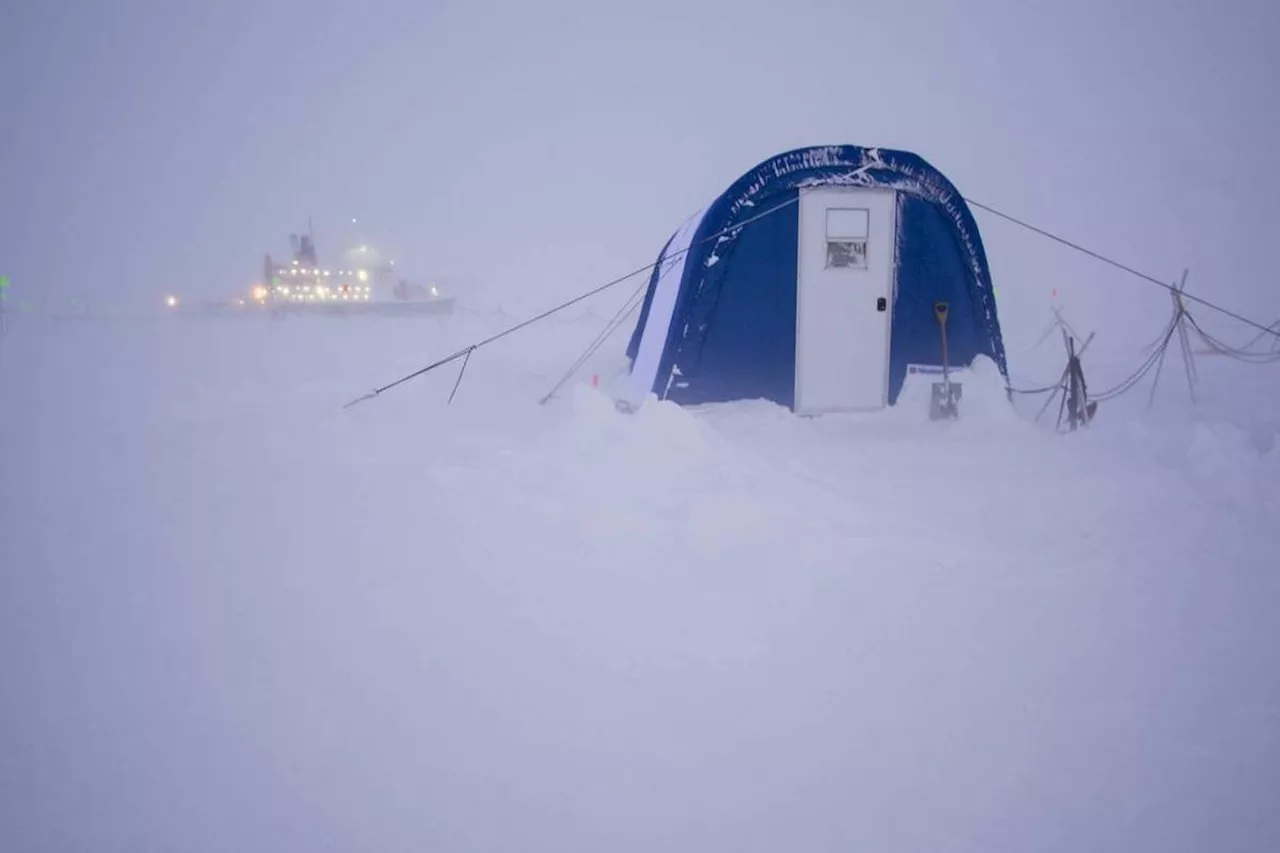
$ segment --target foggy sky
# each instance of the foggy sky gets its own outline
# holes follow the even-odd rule
[[[598,3],[365,2],[170,4],[133,0],[96,4],[11,0],[0,7],[0,187],[0,274],[10,275],[14,298],[39,294],[151,306],[172,291],[218,297],[247,290],[266,252],[287,257],[288,234],[314,222],[322,258],[362,239],[389,253],[413,278],[457,280],[547,303],[652,260],[678,224],[760,160],[795,146],[838,143],[904,148],[930,160],[965,193],[1172,281],[1190,266],[1192,290],[1269,321],[1280,315],[1272,271],[1280,177],[1268,164],[1275,151],[1280,12],[1271,2],[992,2]],[[1035,315],[1053,287],[1095,325],[1120,303],[1156,328],[1167,301],[1159,292],[977,212],[1004,312]]]

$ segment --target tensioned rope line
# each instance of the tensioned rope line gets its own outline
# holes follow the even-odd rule
[[[1154,369],[1158,369],[1162,363],[1171,338],[1178,327],[1178,321],[1176,316],[1162,330],[1157,338],[1144,349],[1150,350],[1148,356],[1140,366],[1125,378],[1107,390],[1088,395],[1088,398],[1096,402],[1106,402],[1122,395],[1135,387]],[[1068,373],[1064,370],[1062,377],[1056,385],[1046,387],[1030,392],[1020,392],[1016,389],[1011,389],[1016,393],[1043,393],[1049,391],[1054,391],[1037,417],[1037,421],[1057,395],[1068,391],[1067,384]],[[1082,355],[1087,343],[1078,355]]]
[[[642,282],[627,301],[610,320],[592,342],[550,391],[538,402],[544,406],[573,376],[615,332],[643,302],[643,298],[649,282]],[[664,258],[661,262],[666,267],[658,273],[657,284],[661,283],[675,266]]]
[[[1140,367],[1120,382],[1105,391],[1090,395],[1086,390],[1082,389],[1086,397],[1086,404],[1090,398],[1096,402],[1103,402],[1119,396],[1136,386],[1148,373],[1162,361],[1170,339],[1177,326],[1176,316],[1161,332],[1157,339],[1143,349],[1151,351]],[[1067,394],[1069,390],[1068,384],[1070,369],[1068,364],[1057,383],[1032,389],[1019,389],[1008,385],[1007,390],[1012,394],[1035,395],[1052,392],[1037,416],[1037,422],[1059,394]],[[1093,338],[1091,334],[1076,355],[1082,356]],[[1058,417],[1061,421],[1061,410]]]
[[[1061,387],[1061,382],[1055,384],[1043,386],[1037,388],[1025,389],[1016,388],[1011,386],[1007,386],[1006,390],[1011,393],[1016,394],[1035,395],[1055,390]]]
[[[696,247],[730,234],[798,202],[799,196],[787,200],[741,222],[733,224],[683,249],[634,270],[480,341],[467,346],[441,359],[348,402],[342,408],[347,409],[361,402],[375,397],[401,384],[454,361],[530,325],[544,319],[652,269],[662,263],[682,256],[690,252]]]
[[[1149,352],[1144,361],[1137,369],[1111,388],[1088,396],[1095,402],[1106,402],[1114,399],[1133,389],[1154,369],[1158,383],[1162,366],[1173,336],[1178,331],[1183,321],[1187,322],[1209,346],[1222,354],[1253,363],[1265,363],[1269,361],[1280,361],[1280,353],[1269,354],[1261,353],[1243,353],[1228,347],[1205,333],[1191,313],[1180,307],[1162,330],[1159,336],[1143,350]],[[1064,378],[1056,385],[1023,392],[1013,388],[1014,393],[1035,393],[1054,392],[1041,410],[1037,421],[1058,394],[1067,392],[1064,370]],[[1239,356],[1253,356],[1253,360]],[[1156,385],[1152,384],[1153,397]]]
[[[612,335],[640,305],[643,301],[643,295],[647,287],[647,282],[642,282],[615,315],[597,335],[588,347],[575,361],[569,369],[544,397],[538,402],[543,406],[552,399],[558,392]]]
[[[1154,348],[1142,365],[1125,378],[1111,388],[1093,395],[1093,399],[1099,402],[1105,402],[1120,396],[1135,387],[1154,368],[1161,363],[1172,337],[1179,325],[1176,318],[1167,325],[1155,343]]]
[[[1260,332],[1244,344],[1238,348],[1242,351],[1249,351],[1252,347],[1266,336],[1267,332]],[[1280,337],[1277,337],[1271,344],[1271,353],[1280,348]],[[1268,326],[1268,332],[1275,330],[1280,330],[1280,320],[1277,320]]]
[[[1069,240],[984,204],[965,197],[965,203],[986,211],[1026,229],[1101,261],[1139,278],[1159,286],[1185,299],[1196,302],[1254,328],[1262,332],[1280,338],[1280,329],[1269,327],[1209,301],[1180,290],[1176,287],[1140,271],[1086,248]]]
[[[1187,319],[1195,330],[1197,334],[1210,349],[1219,354],[1244,363],[1253,364],[1266,364],[1280,361],[1280,351],[1273,350],[1269,352],[1257,352],[1232,347],[1220,341],[1207,333],[1189,313]]]

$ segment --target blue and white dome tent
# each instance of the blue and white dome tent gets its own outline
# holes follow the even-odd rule
[[[934,305],[948,302],[948,362],[963,367],[981,354],[991,358],[1007,381],[1007,367],[988,264],[975,220],[956,187],[926,161],[911,152],[850,146],[819,146],[790,151],[759,164],[693,217],[668,241],[651,276],[639,318],[626,352],[632,365],[620,403],[635,408],[650,394],[684,405],[765,398],[802,414],[879,409],[895,403],[910,367],[942,365],[942,338]]]

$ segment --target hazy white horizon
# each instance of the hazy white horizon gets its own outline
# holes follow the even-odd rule
[[[679,223],[757,162],[794,146],[839,143],[905,148],[929,159],[965,193],[1172,282],[1189,266],[1193,291],[1267,322],[1280,315],[1269,249],[1280,221],[1269,200],[1280,192],[1280,179],[1271,168],[1280,12],[1270,2],[1029,5],[1020,2],[863,4],[649,3],[640,8],[571,2],[474,7],[469,4],[280,2],[173,8],[131,0],[92,8],[21,1],[0,9],[0,32],[12,34],[0,58],[0,104],[7,119],[0,140],[0,272],[12,279],[11,297],[154,305],[171,290],[214,299],[249,287],[266,253],[287,254],[287,236],[314,220],[322,252],[337,253],[347,237],[381,245],[413,277],[456,280],[543,306],[652,260]],[[977,212],[1001,298],[1017,314],[1046,306],[1052,290],[1095,325],[1139,323],[1166,308],[1157,290]]]

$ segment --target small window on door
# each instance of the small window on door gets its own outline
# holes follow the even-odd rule
[[[828,208],[826,212],[826,268],[844,268],[865,269],[867,265],[867,244],[869,233],[869,210],[860,208]]]

